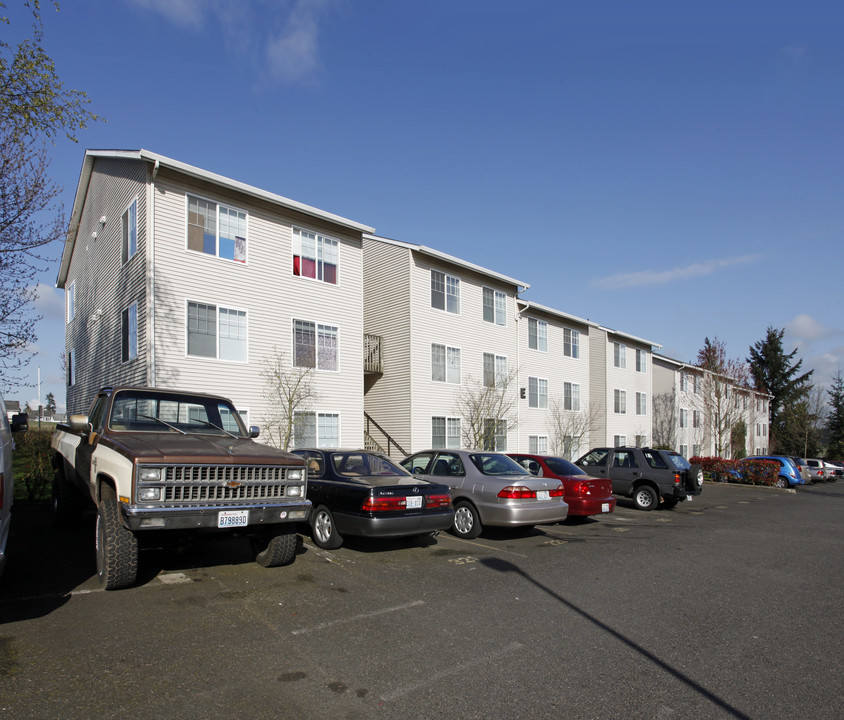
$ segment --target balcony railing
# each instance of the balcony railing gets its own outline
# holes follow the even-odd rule
[[[382,338],[379,336],[364,334],[364,373],[375,373],[379,374],[383,373],[382,354]]]

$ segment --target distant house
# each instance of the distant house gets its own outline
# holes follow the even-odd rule
[[[219,393],[231,398],[250,424],[258,424],[271,411],[261,371],[277,350],[293,365],[314,368],[316,399],[299,417],[300,441],[359,446],[363,439],[363,295],[362,236],[373,228],[274,194],[144,150],[90,150],[85,154],[57,279],[66,296],[67,413],[84,413],[99,386],[119,384],[147,385]]]

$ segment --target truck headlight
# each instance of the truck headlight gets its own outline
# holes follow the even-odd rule
[[[286,495],[289,497],[302,497],[303,493],[303,486],[299,485],[288,485],[287,488]]]
[[[301,481],[303,478],[303,469],[293,469],[287,471],[286,475],[286,479],[292,481]]]
[[[141,488],[138,493],[138,499],[142,502],[148,502],[159,501],[161,496],[161,488],[156,487],[154,488]]]
[[[159,481],[162,479],[161,474],[161,468],[147,467],[143,467],[139,469],[139,481]]]

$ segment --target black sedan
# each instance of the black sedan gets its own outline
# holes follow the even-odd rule
[[[308,464],[307,495],[313,506],[310,523],[313,542],[323,549],[335,549],[341,546],[344,535],[376,537],[397,537],[427,534],[446,529],[452,525],[454,514],[448,486],[415,477],[383,455],[363,450],[296,449],[294,453],[304,457]]]

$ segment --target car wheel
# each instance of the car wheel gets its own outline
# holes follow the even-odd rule
[[[102,499],[97,509],[96,534],[96,554],[98,579],[103,587],[107,590],[117,589],[131,585],[136,581],[138,565],[138,543],[135,534],[123,526],[120,520],[120,512],[117,500],[113,498]]]
[[[695,479],[697,487],[697,490],[701,490],[703,486],[704,480],[704,475],[703,470],[699,468],[697,471]]]
[[[782,488],[786,488],[790,485],[789,484],[785,477],[780,476],[779,475],[775,483],[775,487]]]
[[[648,511],[653,510],[659,504],[659,497],[655,489],[649,485],[641,485],[634,490],[633,498],[636,508],[641,510]]]
[[[312,539],[317,546],[323,549],[331,550],[339,548],[342,544],[343,540],[342,536],[337,532],[336,525],[331,511],[326,506],[318,506],[313,512],[311,520]]]
[[[452,529],[453,534],[460,538],[467,539],[475,538],[482,532],[482,525],[475,508],[469,501],[460,501],[454,505],[455,513]]]
[[[295,558],[297,543],[297,534],[290,529],[269,538],[266,548],[256,555],[256,562],[263,567],[276,567],[291,564]]]
[[[677,498],[672,497],[670,498],[664,498],[662,502],[660,507],[667,509],[673,509],[677,505],[679,501]]]

